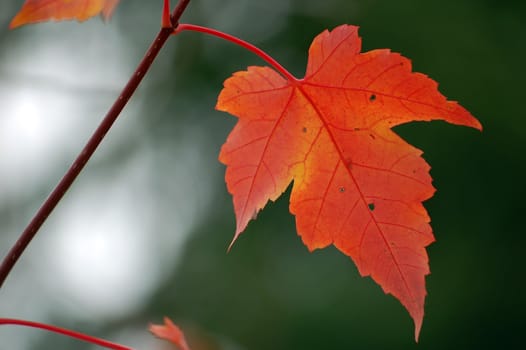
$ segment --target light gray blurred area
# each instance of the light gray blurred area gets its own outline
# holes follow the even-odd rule
[[[437,241],[428,249],[432,274],[427,279],[429,293],[420,344],[413,343],[413,323],[404,308],[370,279],[360,277],[351,260],[332,248],[309,253],[295,232],[294,219],[288,212],[288,191],[275,203],[268,205],[227,253],[236,226],[232,205],[224,183],[224,167],[216,158],[236,119],[213,109],[223,81],[236,71],[264,63],[259,58],[230,43],[198,33],[184,33],[170,39],[140,87],[88,165],[26,251],[0,291],[0,316],[45,322],[99,336],[138,349],[170,349],[147,332],[147,326],[168,316],[187,331],[193,350],[334,349],[472,349],[515,348],[523,341],[525,303],[523,214],[525,193],[524,176],[526,115],[524,111],[526,8],[523,2],[486,0],[443,1],[337,0],[192,0],[181,22],[209,26],[243,38],[264,49],[297,76],[303,75],[309,44],[317,33],[344,23],[359,25],[365,50],[388,47],[412,59],[415,69],[439,81],[441,92],[469,109],[484,124],[484,133],[438,123],[417,123],[396,129],[404,138],[425,152],[438,192],[427,204]],[[4,256],[100,122],[141,59],[159,29],[162,1],[122,0],[110,22],[105,24],[98,16],[82,24],[71,22],[37,24],[9,31],[8,24],[24,1],[4,0],[0,4],[0,256]],[[93,349],[97,347],[37,330],[0,326],[0,350]]]

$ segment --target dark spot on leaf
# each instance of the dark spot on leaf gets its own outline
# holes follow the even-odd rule
[[[306,133],[307,132],[307,128],[305,127],[303,127],[302,130],[303,133]]]
[[[362,129],[355,127],[357,128],[352,129],[355,131],[359,131]]]
[[[339,190],[340,194],[341,193],[345,192],[345,187],[340,187]]]
[[[369,134],[369,135],[372,139],[376,139],[375,138],[374,134]]]
[[[369,202],[368,207],[371,211],[374,211],[375,209],[375,205],[374,203],[370,203]]]
[[[375,94],[371,94],[369,98],[370,102],[374,102],[376,99],[376,95]]]

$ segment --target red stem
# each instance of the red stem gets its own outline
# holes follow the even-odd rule
[[[258,56],[272,66],[286,78],[290,81],[299,81],[295,77],[272,57],[268,54],[259,48],[250,43],[231,35],[211,28],[190,24],[181,24],[177,26],[173,33],[174,35],[179,33],[185,30],[192,31],[200,32],[215,36],[224,39],[242,47],[250,51]]]
[[[41,323],[23,320],[3,318],[0,318],[0,325],[15,325],[35,328],[40,329],[64,335],[83,341],[98,345],[99,346],[115,350],[132,350],[132,348],[128,347],[102,339],[74,331],[59,327]]]
[[[42,205],[16,242],[4,258],[0,267],[0,288],[12,269],[24,251],[48,217],[82,170],[101,142],[133,94],[149,69],[154,60],[165,43],[172,33],[175,26],[171,28],[161,28],[161,29],[132,76],[115,102],[106,115],[85,146],[66,173]],[[176,24],[190,1],[191,0],[180,0],[171,17],[172,24]]]
[[[170,7],[170,0],[164,0],[162,13],[161,22],[161,27],[164,28],[172,28],[171,20]]]

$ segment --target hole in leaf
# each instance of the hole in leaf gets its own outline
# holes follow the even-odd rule
[[[340,194],[341,193],[345,192],[345,187],[340,187],[339,190]]]
[[[369,203],[368,206],[369,210],[374,211],[375,209],[375,204],[373,203]]]
[[[376,99],[376,95],[375,94],[371,94],[369,98],[370,102],[374,102]]]

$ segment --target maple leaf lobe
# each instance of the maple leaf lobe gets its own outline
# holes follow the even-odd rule
[[[264,207],[269,200],[275,200],[293,180],[289,211],[295,215],[298,234],[310,251],[332,244],[354,261],[361,275],[372,277],[386,293],[393,294],[406,308],[415,322],[415,338],[419,334],[424,313],[425,277],[429,272],[428,259],[425,247],[434,241],[428,214],[422,203],[434,194],[429,166],[421,156],[422,151],[410,145],[391,130],[394,126],[413,121],[440,120],[481,129],[481,125],[470,113],[455,102],[448,101],[437,89],[437,83],[420,73],[413,73],[410,60],[387,49],[382,49],[361,53],[361,41],[354,26],[344,25],[317,35],[310,48],[305,78],[298,80],[286,80],[271,68],[249,67],[247,71],[236,73],[225,81],[216,108],[239,117],[238,121],[221,150],[219,160],[227,166],[225,177],[228,191],[232,193],[237,224],[234,241],[246,227],[252,216]]]
[[[22,8],[12,20],[8,28],[12,29],[27,24],[35,23],[52,20],[58,21],[75,19],[79,21],[84,21],[96,15],[101,14],[106,21],[110,18],[119,0],[26,0]]]

